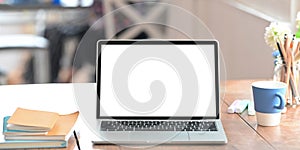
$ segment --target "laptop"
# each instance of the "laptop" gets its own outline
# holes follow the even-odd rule
[[[95,144],[204,144],[223,144],[227,143],[227,138],[222,125],[220,118],[219,75],[219,61],[218,42],[214,40],[108,40],[100,40],[97,44],[98,55],[97,60],[97,115],[97,127],[99,132],[100,138],[91,142]]]

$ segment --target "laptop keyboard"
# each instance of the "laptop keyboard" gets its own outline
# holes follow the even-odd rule
[[[217,129],[216,125],[214,121],[102,121],[101,124],[101,130],[104,131],[217,131]]]

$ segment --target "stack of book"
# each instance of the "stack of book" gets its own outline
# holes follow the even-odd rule
[[[3,118],[3,136],[4,136],[0,142],[0,148],[60,148],[67,147],[68,140],[72,134],[72,130],[75,123],[78,117],[79,112],[72,113],[67,115],[59,115],[58,113],[52,112],[41,111],[25,109],[21,108],[17,108],[17,109],[12,116],[7,116]]]

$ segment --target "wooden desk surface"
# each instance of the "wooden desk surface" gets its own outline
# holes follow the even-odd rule
[[[228,142],[226,145],[161,145],[149,148],[154,150],[159,149],[172,149],[170,150],[187,149],[195,150],[202,149],[212,149],[216,150],[227,149],[247,149],[251,148],[256,149],[262,148],[260,149],[271,149],[272,147],[262,138],[252,129],[237,115],[235,114],[227,114],[226,111],[228,106],[226,104],[222,105],[222,121],[226,134],[227,134]],[[116,146],[97,146],[99,145],[92,147],[95,149],[104,149],[120,150],[135,149],[130,147]]]
[[[229,142],[225,145],[161,145],[149,148],[150,149],[171,149],[175,150],[182,149],[227,149],[300,149],[300,107],[293,108],[289,106],[287,113],[282,115],[281,123],[280,126],[274,127],[262,127],[257,125],[255,116],[248,116],[246,111],[241,114],[227,114],[226,111],[229,105],[236,99],[252,99],[251,83],[255,80],[241,80],[239,81],[226,81],[225,86],[221,87],[221,119]],[[68,112],[72,112],[78,108],[70,104],[67,111],[65,108],[57,108],[57,103],[53,101],[56,93],[60,93],[64,90],[64,95],[60,95],[60,99],[64,99],[64,102],[74,103],[74,93],[72,84],[48,84],[46,85],[37,85],[6,87],[0,87],[1,92],[0,97],[1,100],[9,99],[11,100],[6,102],[6,107],[0,106],[2,112],[0,115],[6,115],[11,114],[16,106],[21,106],[31,108],[37,107],[46,110],[58,109],[56,110],[61,113]],[[94,149],[98,150],[103,149],[119,150],[120,149],[125,150],[134,148],[111,145],[99,145],[93,146],[91,142],[91,136],[84,131],[90,131],[86,126],[82,126],[82,133],[80,133],[80,143],[83,150],[88,149]],[[76,144],[71,137],[67,150],[75,148],[76,150]],[[35,106],[31,105],[37,100],[41,101]],[[18,101],[25,98],[26,96],[31,98],[24,101]],[[30,94],[39,90],[42,91],[37,94]],[[18,94],[11,94],[15,91],[19,91]]]
[[[282,114],[281,122],[279,126],[273,127],[264,127],[257,125],[256,118],[255,116],[248,116],[246,111],[238,116],[243,119],[249,126],[275,149],[300,149],[300,106],[294,107],[288,106],[286,114]],[[252,93],[251,84],[255,80],[244,80],[240,81],[227,81],[226,88],[225,103],[230,104],[236,99],[241,98],[245,98],[253,100]]]
[[[230,81],[226,81],[221,88],[221,119],[229,142],[225,145],[193,145],[189,146],[185,145],[162,145],[150,148],[151,149],[218,149],[300,149],[300,107],[292,108],[288,108],[287,114],[283,114],[280,126],[274,127],[266,127],[258,126],[256,120],[256,116],[248,116],[246,111],[241,114],[230,114],[226,113],[228,106],[236,99],[252,99],[252,93],[251,84],[255,80],[234,80]],[[117,146],[101,146],[97,145],[92,147],[95,149],[132,149],[132,148]]]

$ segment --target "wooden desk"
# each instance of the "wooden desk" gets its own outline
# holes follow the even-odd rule
[[[226,111],[229,105],[236,99],[252,99],[251,84],[254,80],[244,80],[240,81],[228,81],[224,83],[221,91],[224,95],[221,94],[221,119],[228,138],[228,144],[224,145],[161,145],[149,148],[152,149],[171,149],[175,150],[182,149],[230,149],[300,149],[300,107],[294,108],[288,108],[288,112],[282,116],[282,118],[280,126],[274,127],[262,127],[257,125],[255,116],[248,116],[246,112],[239,114],[227,114]],[[0,99],[2,103],[0,107],[1,112],[0,117],[11,114],[17,106],[31,108],[56,111],[60,113],[69,113],[77,110],[74,99],[74,89],[73,84],[38,84],[36,85],[24,85],[4,86],[0,86]],[[111,145],[101,145],[93,146],[91,142],[91,138],[93,134],[86,125],[81,124],[80,129],[80,143],[83,150],[88,149],[101,149],[122,150],[132,149],[134,148]],[[70,141],[68,149],[76,148],[75,142]],[[87,85],[93,86],[95,85],[90,83],[81,85]]]
[[[248,116],[246,111],[238,116],[243,119],[248,125],[250,127],[262,138],[266,141],[275,149],[300,149],[300,106],[296,107],[289,107],[288,105],[287,113],[282,115],[281,122],[279,126],[273,127],[264,127],[257,125],[256,118],[255,116]],[[253,99],[252,94],[251,84],[255,80],[244,80],[240,81],[228,81],[226,84],[226,90],[225,103],[230,104],[236,99],[241,98]]]
[[[230,81],[226,81],[221,88],[221,119],[226,133],[228,138],[228,144],[224,145],[194,145],[190,146],[184,145],[162,145],[155,147],[149,149],[196,149],[262,149],[300,149],[300,107],[292,108],[288,108],[287,114],[283,114],[280,126],[274,127],[266,127],[258,126],[256,120],[256,116],[248,116],[246,111],[241,114],[230,114],[226,113],[228,106],[236,99],[252,99],[252,93],[251,84],[255,80],[234,80]],[[121,149],[132,149],[127,147],[113,146],[94,146],[93,149],[114,149],[112,150]]]

